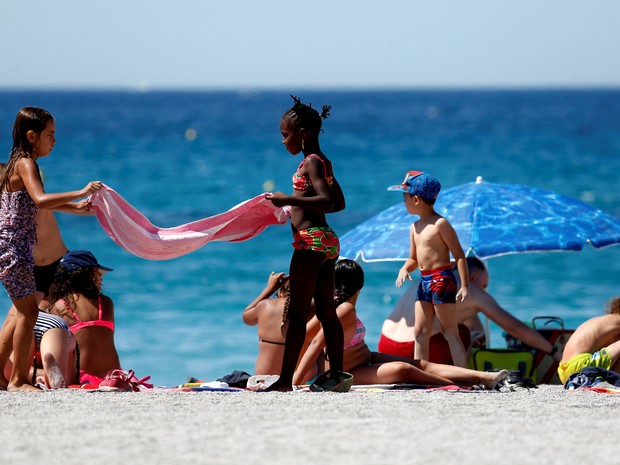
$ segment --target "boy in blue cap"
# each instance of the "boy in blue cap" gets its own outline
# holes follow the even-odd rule
[[[434,204],[441,188],[439,181],[430,174],[417,171],[409,171],[401,185],[388,187],[388,190],[403,192],[405,205],[409,214],[419,215],[420,219],[413,223],[410,230],[410,252],[409,257],[399,271],[395,284],[400,288],[406,279],[413,281],[409,273],[419,268],[422,276],[415,305],[415,319],[414,334],[415,340],[414,359],[429,360],[429,345],[435,314],[440,322],[443,335],[448,342],[454,364],[465,368],[467,361],[466,351],[459,336],[455,302],[457,298],[462,302],[468,297],[469,275],[466,259],[455,230],[447,220],[435,211]],[[458,293],[450,259],[450,252],[455,259],[461,280],[461,286]]]

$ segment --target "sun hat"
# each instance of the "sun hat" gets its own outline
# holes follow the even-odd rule
[[[94,267],[104,271],[112,271],[112,268],[107,267],[100,265],[94,255],[89,250],[73,250],[66,253],[61,259],[60,264],[64,265],[67,271],[72,271],[80,268],[89,267]]]
[[[442,186],[435,177],[428,173],[413,170],[407,172],[404,180],[402,184],[388,187],[387,191],[397,191],[404,192],[424,198],[431,199],[436,199]]]

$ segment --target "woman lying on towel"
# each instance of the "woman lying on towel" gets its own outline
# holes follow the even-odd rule
[[[342,260],[335,265],[335,296],[338,315],[343,325],[345,345],[344,350],[344,370],[352,374],[356,385],[405,383],[431,385],[450,385],[455,384],[465,386],[482,385],[489,389],[494,389],[499,382],[505,379],[508,373],[504,370],[499,372],[484,372],[448,365],[372,352],[364,341],[365,328],[356,314],[356,302],[364,283],[364,273],[359,264],[351,260]],[[294,384],[300,384],[307,380],[307,373],[322,359],[325,343],[322,330],[319,330],[303,355],[295,373]],[[314,318],[308,325],[315,324]]]

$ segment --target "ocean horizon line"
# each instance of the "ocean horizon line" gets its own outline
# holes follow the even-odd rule
[[[423,93],[427,92],[440,93],[488,93],[553,92],[613,92],[620,91],[620,85],[591,85],[499,85],[471,86],[466,85],[458,86],[387,86],[305,86],[301,85],[281,86],[145,86],[138,85],[132,86],[19,86],[0,86],[0,92],[7,93],[30,92],[53,93],[104,93],[109,92],[145,94],[153,93],[261,93],[296,92],[300,91],[311,92],[368,93]]]

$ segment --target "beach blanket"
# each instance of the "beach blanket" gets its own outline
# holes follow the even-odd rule
[[[90,196],[91,203],[100,224],[113,241],[130,253],[149,260],[166,260],[184,255],[196,250],[211,241],[239,242],[249,239],[259,234],[270,225],[287,223],[291,209],[275,207],[272,202],[265,199],[264,193],[235,206],[226,212],[192,222],[169,228],[156,227],[141,213],[110,187],[105,186]]]

